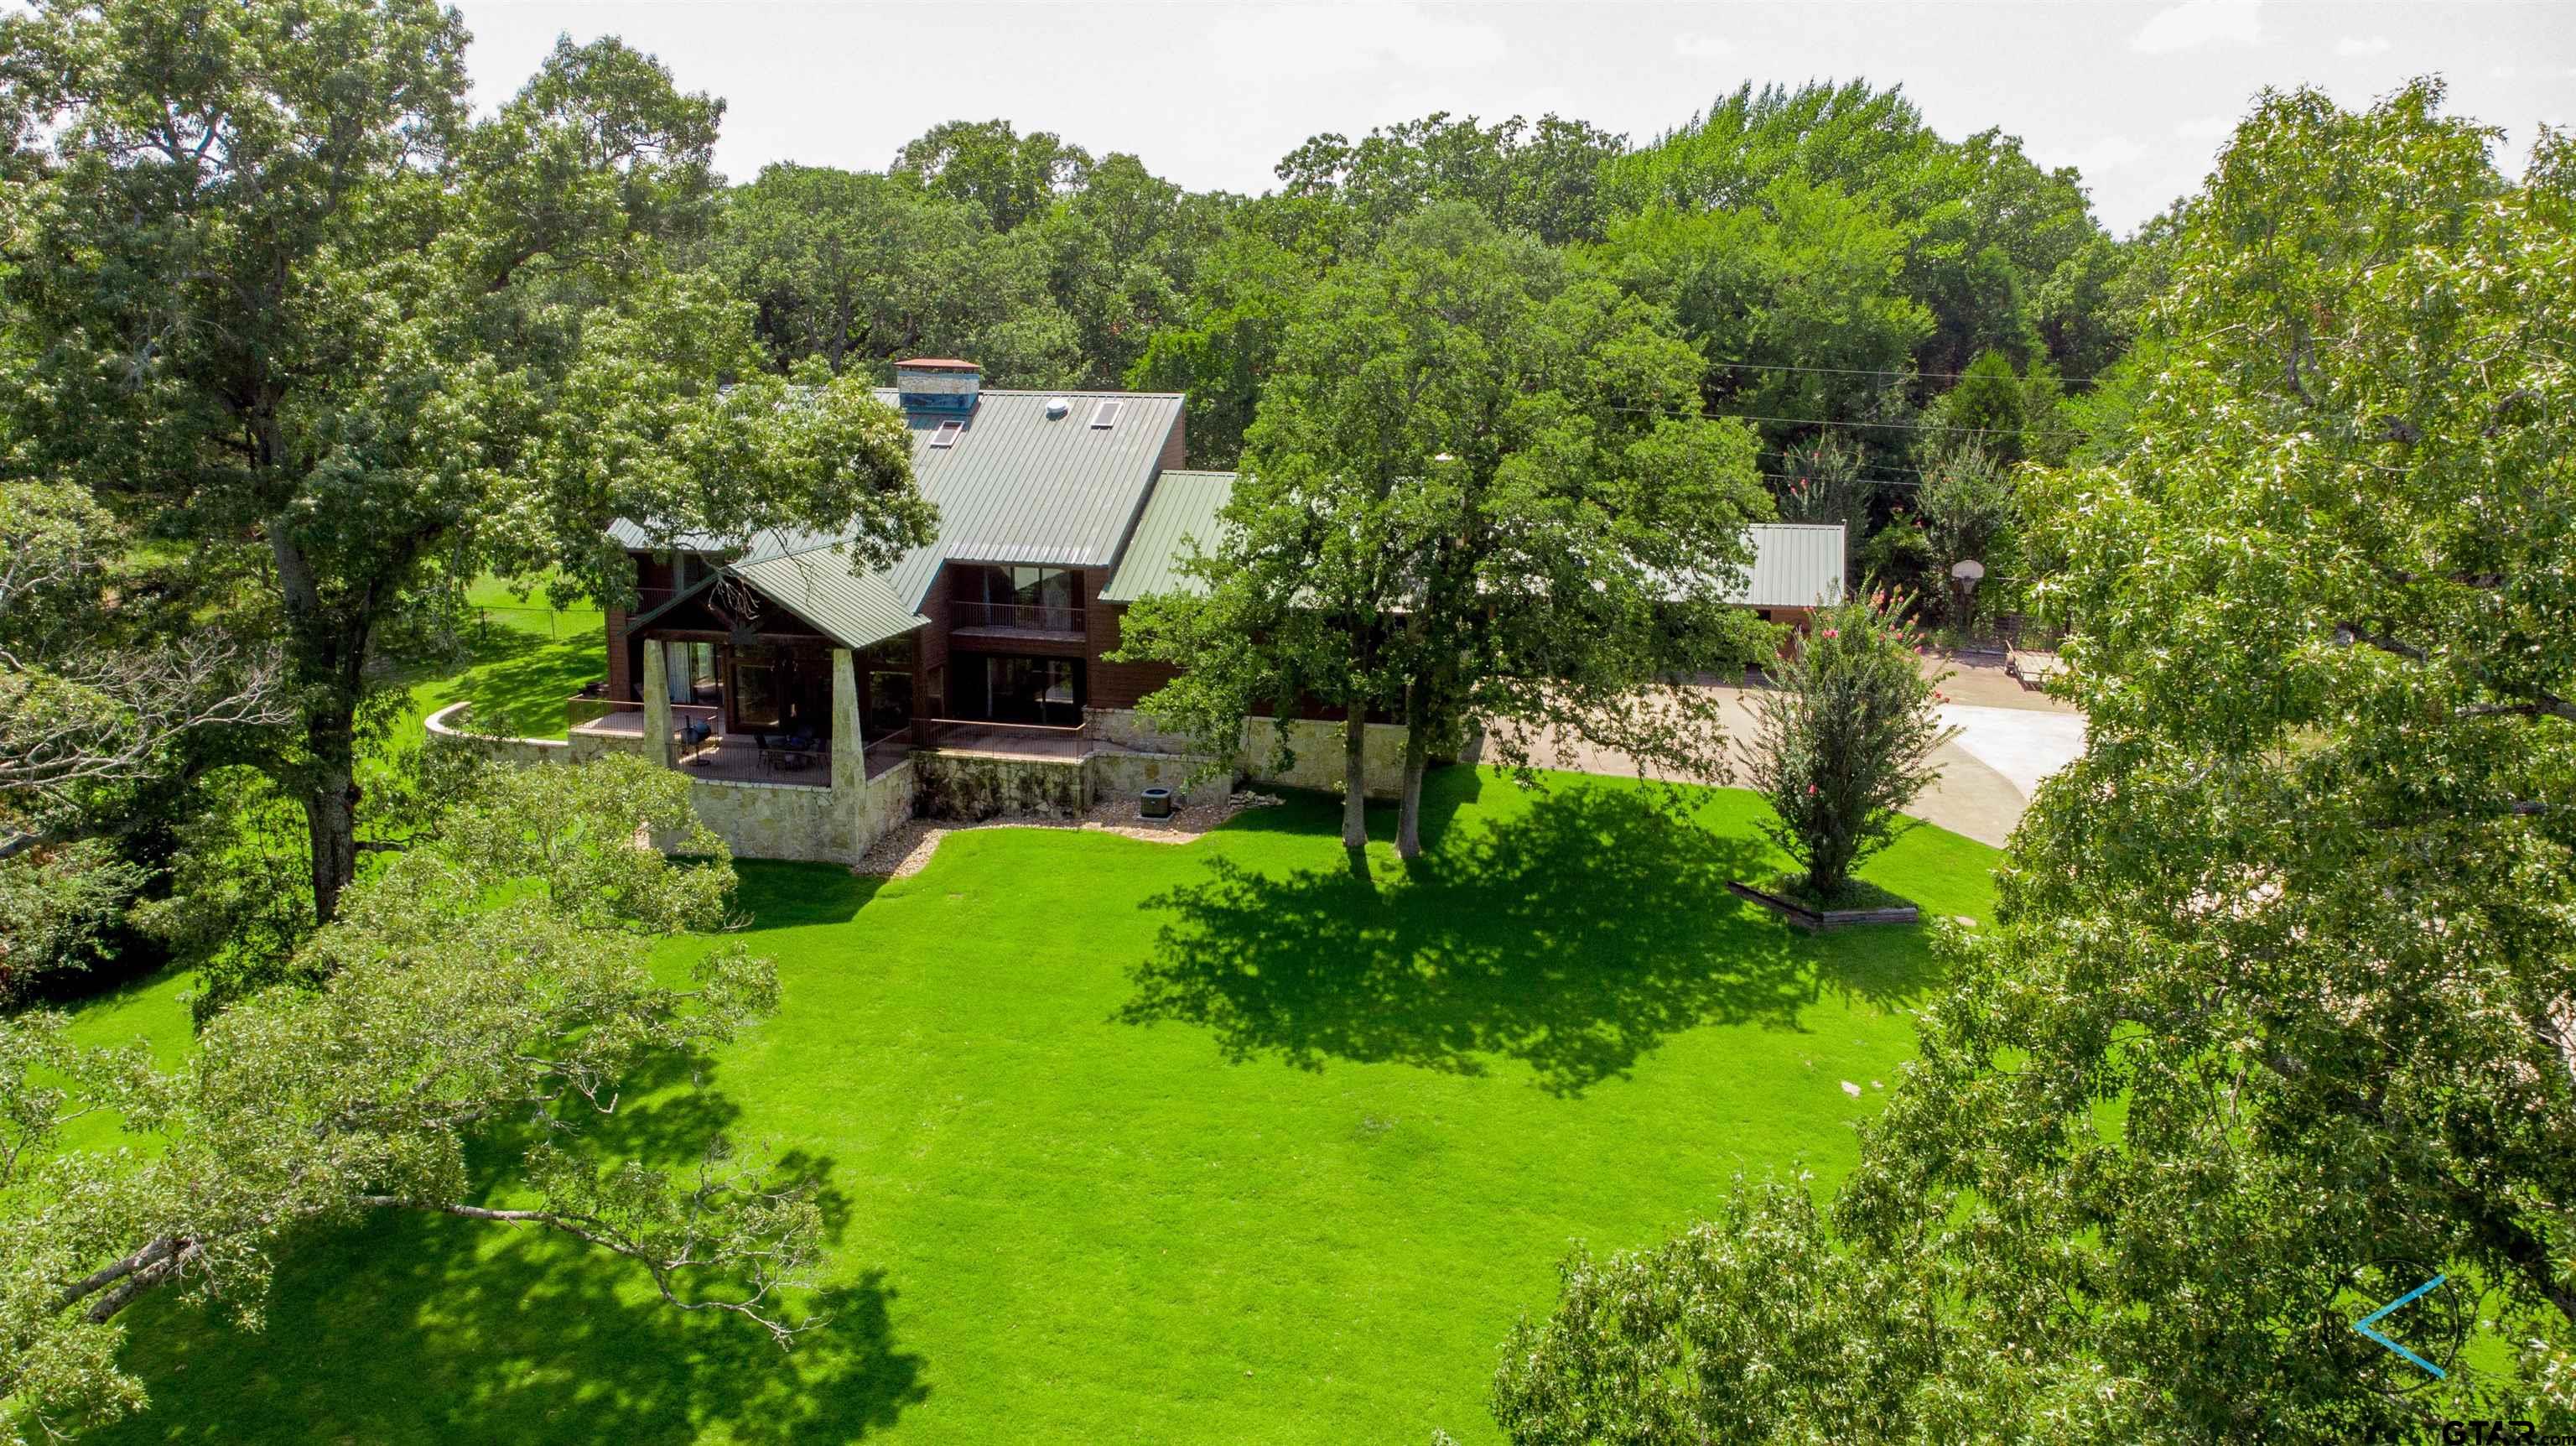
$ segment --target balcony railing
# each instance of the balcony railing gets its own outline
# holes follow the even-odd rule
[[[958,600],[952,603],[951,627],[958,630],[975,629],[1035,633],[1081,635],[1086,627],[1085,610],[1078,606],[1035,605]]]
[[[1081,760],[1093,749],[1088,722],[1066,726],[1012,723],[983,720],[916,718],[911,727],[917,746],[936,751],[976,754],[1000,757]]]
[[[642,736],[646,705],[642,702],[576,694],[566,702],[567,729],[588,729],[595,732]],[[714,705],[672,704],[674,738],[681,737],[691,724],[696,724],[698,733],[710,734],[718,730],[720,709]]]

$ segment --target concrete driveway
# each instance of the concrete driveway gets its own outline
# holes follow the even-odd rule
[[[1941,775],[1909,811],[1910,815],[1993,846],[2004,846],[2039,782],[2082,754],[2085,718],[2069,705],[2023,689],[1999,669],[1952,662],[1939,663],[1953,671],[1942,687],[1947,699],[1938,709],[1944,724],[1960,730],[1933,755]],[[1626,755],[1560,738],[1535,740],[1531,752],[1538,766],[1634,777],[1638,768]],[[1755,725],[1744,688],[1713,684],[1708,687],[1726,703],[1726,728],[1730,740],[1750,737]]]

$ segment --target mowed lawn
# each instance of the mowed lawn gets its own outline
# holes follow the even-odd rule
[[[176,1301],[139,1308],[128,1356],[156,1401],[117,1438],[207,1441],[1308,1442],[1494,1440],[1483,1401],[1499,1342],[1518,1315],[1550,1307],[1556,1261],[1577,1240],[1606,1251],[1660,1240],[1708,1208],[1733,1178],[1811,1170],[1823,1190],[1852,1166],[1855,1123],[1879,1109],[1914,1041],[1906,1014],[1934,985],[1923,931],[1885,928],[1810,938],[1732,898],[1723,881],[1772,867],[1749,794],[1710,793],[1690,825],[1666,826],[1628,783],[1554,775],[1536,796],[1493,774],[1453,768],[1433,776],[1431,857],[1406,875],[1381,841],[1360,870],[1339,849],[1330,801],[1298,797],[1184,847],[1071,830],[999,829],[951,835],[922,874],[882,883],[826,866],[742,864],[751,941],[781,964],[783,1007],[698,1069],[707,1093],[681,1090],[682,1062],[606,1131],[617,1146],[682,1161],[715,1129],[827,1170],[834,1242],[821,1303],[832,1319],[786,1356],[738,1322],[659,1307],[638,1271],[543,1234],[420,1217],[319,1232],[275,1282],[266,1333],[243,1333]],[[1873,864],[1867,877],[1944,915],[1985,912],[1991,849],[1924,827]],[[179,1038],[177,985],[163,981],[86,1014],[84,1036]]]
[[[393,730],[392,745],[408,749],[419,735],[421,720],[451,703],[469,700],[477,727],[506,736],[560,739],[566,736],[565,701],[583,684],[606,677],[604,614],[595,608],[548,609],[543,590],[522,601],[498,580],[485,576],[468,588],[466,601],[474,616],[461,640],[463,656],[438,666],[437,672],[406,681],[409,705]]]

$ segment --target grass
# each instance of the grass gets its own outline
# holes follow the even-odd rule
[[[1858,877],[1847,879],[1841,889],[1828,897],[1808,887],[1805,873],[1792,870],[1758,882],[1758,887],[1814,911],[1855,911],[1906,907],[1917,902]]]
[[[677,1161],[714,1129],[793,1151],[828,1173],[834,1234],[823,1328],[785,1358],[738,1323],[669,1311],[621,1264],[549,1237],[442,1219],[389,1219],[315,1233],[277,1277],[261,1335],[175,1299],[138,1307],[127,1352],[155,1406],[109,1439],[181,1441],[1422,1441],[1433,1426],[1492,1441],[1483,1398],[1500,1340],[1516,1316],[1551,1306],[1555,1263],[1574,1240],[1611,1250],[1661,1240],[1707,1209],[1734,1176],[1814,1170],[1821,1191],[1855,1163],[1853,1124],[1877,1111],[1914,1043],[1905,1010],[1934,984],[1923,930],[1893,927],[1810,936],[1726,893],[1724,881],[1776,872],[1747,793],[1710,793],[1689,826],[1664,825],[1629,784],[1557,776],[1535,797],[1492,775],[1456,768],[1433,776],[1426,860],[1405,871],[1380,841],[1356,862],[1338,847],[1332,805],[1300,797],[1182,848],[1066,829],[952,834],[922,874],[885,883],[826,866],[744,863],[741,900],[786,986],[781,1010],[709,1061],[700,1095],[667,1080],[607,1126],[614,1147]],[[1939,914],[1983,914],[1991,849],[1924,827],[1872,863],[1868,876]],[[79,1032],[185,1048],[176,987],[156,980],[85,1012]]]
[[[467,602],[477,615],[462,641],[466,656],[430,672],[425,668],[408,680],[410,707],[392,732],[396,747],[406,746],[419,735],[421,719],[456,701],[469,701],[478,727],[508,736],[562,740],[566,735],[565,700],[583,684],[606,677],[604,616],[597,608],[547,609],[540,594],[523,602],[496,579],[485,577],[468,588]]]

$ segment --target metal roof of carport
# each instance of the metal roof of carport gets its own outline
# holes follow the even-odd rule
[[[1763,523],[1747,527],[1752,556],[1742,584],[1728,600],[1742,605],[1762,608],[1829,606],[1842,601],[1846,566],[1844,525],[1836,524]]]

